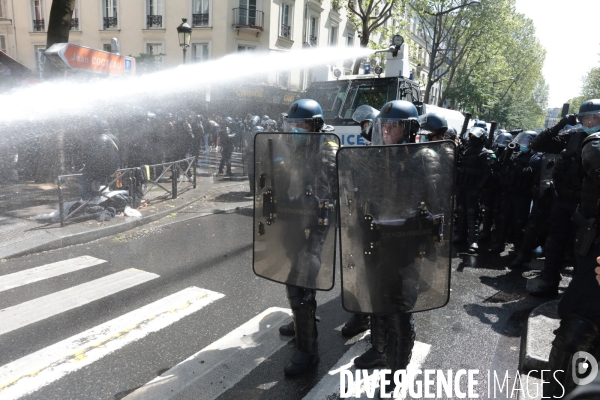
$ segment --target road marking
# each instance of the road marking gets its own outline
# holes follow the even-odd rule
[[[292,310],[274,307],[266,310],[220,339],[190,357],[124,398],[124,400],[140,399],[147,400],[163,400],[175,397],[195,399],[214,399],[231,388],[261,363],[291,340],[291,337],[282,337],[278,331],[279,326],[289,321]]]
[[[320,399],[330,399],[340,398],[340,371],[345,370],[351,370],[353,377],[356,369],[353,362],[354,358],[361,355],[370,347],[365,339],[366,332],[359,339],[342,357],[336,364],[311,390],[304,398],[305,400]],[[425,360],[430,350],[430,345],[416,341],[413,348],[411,361],[407,369],[409,374],[420,368]],[[356,397],[352,396],[352,398],[368,399],[364,384],[364,379],[360,380],[360,397]],[[377,377],[375,385],[379,385],[379,380]],[[374,370],[369,370],[369,374],[372,374]]]
[[[159,277],[159,275],[131,268],[117,273],[38,298],[4,309],[0,311],[0,335],[20,328],[86,304]]]
[[[158,331],[199,310],[224,296],[223,294],[195,287],[190,287],[81,333],[10,363],[0,367],[0,397],[4,400],[15,399],[34,392],[47,385],[104,357],[129,344],[141,339],[150,333]]]
[[[82,256],[75,258],[69,259],[14,273],[0,276],[0,292],[8,290],[17,287],[47,279],[86,268],[107,262],[91,256]]]

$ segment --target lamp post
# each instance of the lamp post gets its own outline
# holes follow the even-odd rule
[[[182,18],[182,22],[177,28],[179,43],[183,50],[183,62],[185,65],[186,59],[186,53],[187,49],[190,45],[192,29],[187,22],[187,18]]]
[[[438,51],[441,44],[444,40],[439,37],[442,36],[443,25],[441,20],[443,16],[461,8],[472,6],[481,6],[481,0],[465,0],[459,5],[446,10],[439,11],[434,13],[423,9],[424,13],[434,17],[434,22],[432,39],[431,44],[430,65],[428,77],[428,81],[426,89],[424,102],[428,103],[430,90],[433,85],[431,78],[434,72],[434,67],[436,60]]]

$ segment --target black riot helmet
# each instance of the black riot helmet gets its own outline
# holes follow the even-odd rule
[[[485,121],[477,119],[478,120],[475,120],[473,127],[478,127],[483,129],[487,131],[487,125]]]
[[[537,132],[533,131],[525,131],[518,134],[513,141],[516,145],[518,145],[521,151],[524,152],[528,150],[529,150],[529,146],[531,142],[538,134]]]
[[[596,185],[600,186],[600,133],[594,133],[585,138],[582,145],[582,166],[585,173],[593,180]]]
[[[361,136],[371,142],[372,136],[373,122],[377,117],[380,113],[380,111],[370,106],[365,104],[358,107],[352,115],[352,119],[356,122],[360,124],[361,128]]]
[[[495,138],[492,146],[494,150],[498,148],[506,148],[506,147],[509,143],[513,141],[513,137],[510,133],[506,132],[499,132],[499,133]]]
[[[419,117],[421,131],[422,130],[428,131],[435,135],[441,135],[445,133],[448,129],[448,124],[446,118],[442,115],[435,113],[428,113]]]
[[[299,99],[291,104],[286,117],[285,118],[283,130],[286,132],[318,132],[322,130],[324,126],[323,116],[323,112],[319,103],[311,99]]]
[[[418,111],[413,103],[403,100],[392,100],[384,105],[375,121],[372,138],[373,145],[386,145],[408,143],[413,142],[419,127]]]
[[[474,146],[483,145],[487,139],[488,135],[487,131],[480,127],[473,126],[470,130],[469,133],[469,143],[473,145]]]
[[[581,127],[587,134],[591,134],[600,131],[600,99],[592,99],[584,102],[580,107],[577,117],[582,126]]]
[[[233,126],[235,121],[231,117],[227,116],[224,120],[223,122],[226,127],[231,127]]]
[[[250,118],[250,122],[252,126],[256,126],[260,124],[260,117],[256,115]]]
[[[456,141],[457,133],[456,129],[450,126],[449,126],[445,134],[444,135],[444,139],[450,140],[454,141],[455,139]]]
[[[253,126],[251,130],[251,132],[256,133],[260,132],[264,132],[265,130],[262,126],[258,125],[257,126]]]

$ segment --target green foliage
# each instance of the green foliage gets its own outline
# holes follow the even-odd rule
[[[596,99],[600,98],[600,67],[596,67],[591,69],[583,79],[582,82],[582,89],[581,96],[586,100],[592,99]]]

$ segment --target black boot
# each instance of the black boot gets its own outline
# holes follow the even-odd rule
[[[467,217],[468,236],[467,241],[469,245],[468,254],[477,254],[478,250],[477,236],[478,232],[478,226],[476,212],[469,210]]]
[[[482,228],[478,238],[479,242],[488,242],[491,238],[491,230],[493,219],[493,211],[491,206],[487,206],[484,210],[483,215]]]
[[[526,264],[528,264],[531,260],[531,254],[534,249],[535,244],[537,235],[537,231],[535,228],[535,226],[530,223],[526,227],[524,232],[523,239],[520,245],[516,258],[510,263],[510,268],[522,268]]]
[[[571,392],[576,385],[572,377],[572,358],[575,353],[581,351],[590,352],[594,342],[600,334],[600,330],[598,326],[588,319],[574,315],[561,320],[560,327],[555,331],[555,337],[549,358],[549,368],[552,372],[550,375],[549,382],[543,384],[543,398],[560,398],[563,394],[563,390],[565,395]]]
[[[528,281],[526,289],[531,295],[541,297],[554,297],[558,295],[558,289],[561,279],[560,270],[563,264],[564,250],[563,246],[549,237],[546,241],[545,248],[545,256],[544,269],[541,276]]]
[[[280,327],[279,330],[280,334],[284,336],[295,336],[295,324],[293,320],[291,322],[287,324]]]
[[[318,349],[317,344],[316,309],[315,290],[303,289],[288,286],[288,296],[291,305],[295,323],[295,331],[296,349],[290,361],[284,369],[285,375],[298,375],[308,371],[311,367],[319,362]],[[303,295],[299,299],[296,295],[298,291]]]
[[[466,213],[464,208],[458,207],[456,211],[456,227],[452,241],[456,244],[461,243],[465,241],[467,237],[466,235],[467,231],[466,218]]]
[[[498,217],[496,223],[496,227],[494,240],[489,250],[490,252],[499,253],[503,252],[505,249],[506,231],[507,225],[505,217],[502,215]]]
[[[386,366],[386,352],[387,342],[386,317],[371,315],[371,341],[372,347],[362,355],[354,359],[355,366],[360,369],[368,369],[380,366]]]
[[[365,314],[360,314],[354,313],[351,317],[345,324],[341,331],[343,336],[352,337],[369,329],[369,315]]]
[[[384,388],[387,393],[393,393],[395,386],[393,375],[397,371],[406,369],[410,361],[415,340],[414,321],[412,314],[395,314],[387,317],[388,338],[386,367],[391,371],[390,384]]]

